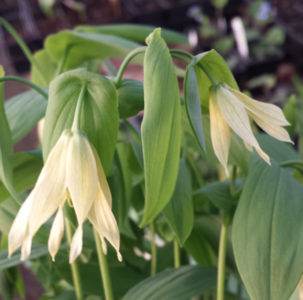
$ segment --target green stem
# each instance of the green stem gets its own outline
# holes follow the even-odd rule
[[[105,298],[107,300],[114,300],[112,289],[111,281],[108,264],[105,254],[103,252],[100,238],[98,233],[94,228],[94,235],[98,256],[98,258],[101,275],[104,290]]]
[[[230,195],[233,195],[235,190],[236,177],[237,173],[237,166],[233,166],[231,178],[230,193]]]
[[[127,66],[130,61],[137,55],[146,51],[147,47],[145,45],[144,47],[140,47],[130,52],[126,57],[122,63],[120,67],[116,77],[113,79],[113,83],[114,83],[117,89],[119,88],[121,83],[122,77]]]
[[[226,257],[227,237],[228,228],[224,223],[226,222],[222,222],[221,232],[220,236],[219,255],[218,265],[217,290],[217,300],[224,300],[225,277],[225,267]]]
[[[156,273],[157,255],[157,248],[155,242],[155,231],[154,224],[152,223],[150,224],[151,240],[151,253],[152,257],[151,264],[151,276],[154,276]]]
[[[1,17],[0,18],[0,22],[7,30],[13,37],[21,48],[28,59],[31,63],[31,64],[35,66],[39,74],[43,79],[45,84],[47,85],[47,82],[45,77],[41,71],[39,65],[33,56],[30,50],[27,46],[26,44],[20,36],[16,31],[6,20]]]
[[[48,94],[44,92],[42,88],[39,87],[33,83],[23,78],[15,76],[5,76],[0,78],[0,82],[9,81],[17,81],[25,84],[32,88],[42,95],[47,101],[48,98]]]
[[[83,296],[81,283],[80,274],[77,261],[75,261],[71,263],[71,269],[73,280],[74,285],[76,294],[77,300],[83,300]],[[70,245],[72,240],[72,226],[68,219],[66,218],[65,217],[66,232],[68,244]]]
[[[243,188],[243,186],[239,187],[232,195],[232,199],[233,198],[235,199],[241,195]]]
[[[181,56],[177,54],[171,54],[172,57],[184,62],[187,66],[190,62]]]
[[[197,62],[196,65],[198,65],[208,77],[213,85],[217,85],[218,83],[217,81],[211,74],[207,69],[207,68],[204,67],[201,62]],[[195,59],[194,58],[194,56],[187,52],[182,50],[176,50],[174,49],[169,51],[171,52],[169,53],[174,54],[179,54],[185,56],[191,60]]]
[[[62,57],[59,64],[57,69],[56,72],[55,77],[59,76],[63,71],[64,69],[65,64],[69,51],[70,47],[66,47]]]
[[[78,100],[76,108],[75,113],[74,119],[72,127],[72,131],[80,130],[80,123],[81,117],[80,119],[81,114],[81,110],[84,99],[84,98],[86,91],[87,87],[87,83],[84,83],[81,89]]]
[[[174,264],[175,268],[179,268],[181,263],[180,262],[180,249],[179,244],[176,237],[174,239]]]
[[[297,160],[290,160],[292,161],[287,161],[283,163],[280,164],[281,167],[292,167],[298,165],[303,166],[303,161]]]

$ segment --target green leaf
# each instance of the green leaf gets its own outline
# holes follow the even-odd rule
[[[90,73],[83,69],[79,69],[63,73],[53,81],[50,86],[49,97],[49,102],[46,114],[43,141],[43,156],[45,161],[51,149],[52,149],[65,129],[71,129],[80,92],[83,84],[86,83],[87,87],[81,112],[81,118],[80,127],[87,135],[90,141],[94,146],[100,158],[105,174],[109,171],[114,153],[115,149],[119,125],[119,119],[117,95],[115,87],[110,80],[100,75]]]
[[[12,195],[17,202],[21,202],[19,196],[14,189],[12,185],[13,181],[13,169],[12,164],[13,148],[13,144],[11,132],[5,111],[4,104],[4,82],[1,82],[0,85],[0,179],[5,187],[9,192],[9,195]],[[4,70],[0,64],[0,78],[4,76]]]
[[[127,293],[123,299],[124,300],[157,300],[161,299],[170,300],[185,300],[192,297],[201,295],[216,286],[216,269],[214,268],[194,266],[185,266],[177,269],[172,269],[164,271],[141,282]]]
[[[181,137],[181,121],[180,100],[178,83],[171,56],[167,47],[164,41],[161,37],[160,29],[153,32],[147,40],[148,46],[144,60],[144,87],[145,107],[144,116],[142,124],[142,138],[145,172],[146,199],[145,212],[141,225],[145,225],[152,221],[170,200],[174,190],[178,174]]]
[[[215,50],[211,50],[211,51],[200,54],[195,57],[195,63],[200,62],[212,75],[219,83],[224,82],[232,88],[238,90],[239,90],[238,86],[235,80],[233,75],[225,61]],[[198,83],[200,99],[202,106],[208,110],[210,94],[209,90],[212,84],[210,80],[198,65],[196,64],[194,68],[196,72]]]
[[[196,260],[198,264],[203,265],[212,266],[217,264],[217,259],[219,248],[220,234],[222,225],[222,221],[220,217],[216,215],[207,215],[196,217],[194,224],[194,227],[191,234],[185,243],[184,247],[189,254]],[[231,270],[237,275],[237,269],[234,258],[230,232],[229,231],[227,242],[227,246],[226,261],[227,267]]]
[[[289,98],[285,105],[283,109],[283,112],[287,120],[291,125],[289,126],[285,126],[285,128],[289,134],[291,138],[292,138],[296,131],[297,119],[297,100],[296,95],[292,94]]]
[[[1,250],[0,253],[0,270],[1,270],[14,266],[18,265],[22,263],[23,263],[20,259],[20,250],[18,250],[13,254],[11,258],[7,258],[8,254],[8,250]],[[48,254],[48,246],[44,245],[35,245],[35,243],[32,247],[31,251],[31,255],[29,256],[28,260],[30,260],[43,256],[43,255]],[[61,245],[59,249],[61,250],[68,249],[70,245]]]
[[[163,210],[163,213],[174,232],[179,242],[180,246],[182,246],[188,237],[193,227],[194,218],[194,214],[192,197],[192,193],[190,175],[186,165],[186,162],[182,159],[180,160],[178,176],[176,186],[171,200],[168,204]]]
[[[230,193],[230,180],[226,180],[228,181],[219,181],[211,183],[201,188],[193,193],[193,196],[197,197],[206,196],[208,200],[212,202],[216,207],[225,212],[229,212],[233,205],[235,201],[232,197]],[[236,180],[236,189],[240,187],[243,183],[240,179]]]
[[[147,36],[151,34],[157,27],[152,26],[128,24],[115,24],[113,25],[89,26],[85,25],[81,25],[76,27],[75,29],[81,31],[118,36],[135,42],[144,43]],[[188,40],[187,36],[171,30],[165,29],[161,29],[161,35],[167,44],[179,44],[188,45]]]
[[[41,151],[34,151],[30,152],[18,152],[13,155],[13,176],[14,188],[17,193],[21,193],[29,189],[33,188],[41,171],[43,166],[43,162],[42,158]],[[6,188],[3,183],[0,182],[0,203],[6,199],[10,197],[10,193]]]
[[[76,296],[75,291],[64,291],[64,292],[60,294],[60,295],[55,298],[55,300],[72,300],[76,299]]]
[[[103,59],[109,57],[125,58],[129,52],[140,46],[140,44],[118,37],[108,35],[85,32],[67,30],[63,30],[58,33],[50,35],[45,39],[44,46],[48,53],[55,62],[59,63],[68,47],[68,55],[64,65],[64,70],[76,68],[80,66],[85,62],[92,59]],[[142,63],[142,56],[138,56],[132,61]]]
[[[37,69],[35,65],[31,64],[31,81],[40,87],[48,87],[51,81],[54,79],[58,65],[52,58],[47,50],[43,49],[38,51],[34,53],[34,58],[39,66],[39,68],[43,74],[45,78],[41,78],[40,73]]]
[[[121,119],[126,119],[133,116],[137,114],[144,109],[144,101],[143,82],[138,80],[130,79],[122,79],[121,85],[119,87],[117,91],[119,104],[119,114]]]
[[[302,216],[303,204],[302,200],[303,188],[287,171],[281,168],[275,160],[271,160],[272,165],[270,166],[256,155],[252,155],[250,160],[249,171],[234,219],[233,230],[233,244],[236,261],[241,277],[251,298],[256,300],[266,299],[271,300],[275,299],[288,300],[295,289],[303,273],[303,242],[301,238],[301,233],[303,229],[303,221]]]
[[[30,132],[44,116],[45,114],[48,102],[45,99],[41,94],[33,90],[31,90],[20,94],[10,99],[5,102],[5,109],[9,124],[11,130],[13,143],[17,142]]]
[[[301,160],[301,158],[299,154],[295,151],[289,143],[285,143],[278,140],[265,133],[257,133],[259,134],[255,134],[255,136],[262,150],[268,155],[275,160],[280,163],[290,160]]]
[[[197,78],[194,67],[189,63],[186,70],[186,75],[184,81],[184,97],[185,103],[188,119],[190,123],[196,138],[204,152],[206,152],[206,149],[202,125],[202,119],[201,106],[199,94]]]
[[[0,295],[2,295],[4,299],[5,300],[12,300],[14,299],[15,291],[17,291],[23,299],[25,295],[23,280],[19,270],[17,267],[13,267],[5,270],[0,270]]]
[[[275,27],[270,28],[266,34],[263,39],[263,42],[268,45],[268,44],[271,45],[271,44],[276,45],[281,45],[284,43],[285,39],[285,33],[283,29],[277,26],[273,26]]]

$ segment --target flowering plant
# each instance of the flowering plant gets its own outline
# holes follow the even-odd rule
[[[290,124],[278,106],[253,100],[241,92],[228,66],[217,52],[211,51],[194,56],[184,50],[170,50],[166,44],[187,44],[186,37],[178,33],[144,26],[121,25],[89,27],[80,26],[74,30],[65,30],[46,38],[44,49],[32,54],[12,27],[1,18],[1,23],[13,34],[31,62],[31,82],[19,77],[0,75],[0,228],[1,232],[0,257],[0,292],[5,300],[12,299],[15,291],[24,297],[26,291],[17,266],[25,260],[45,289],[45,293],[40,299],[172,300],[201,299],[248,299],[247,292],[251,299],[288,300],[296,288],[303,274],[303,244],[300,239],[303,207],[302,160],[293,147],[288,128]],[[13,145],[30,132],[44,116],[42,150],[13,153]],[[33,89],[3,102],[4,83],[9,79],[29,85]],[[143,66],[144,82],[122,77],[130,60]],[[108,57],[118,57],[124,59],[117,72]],[[177,75],[184,78],[184,97],[180,97]],[[141,127],[133,117],[144,110]],[[186,70],[175,67],[175,59],[185,63]],[[98,74],[100,63],[107,72],[108,76]],[[257,132],[256,124],[267,133]]]

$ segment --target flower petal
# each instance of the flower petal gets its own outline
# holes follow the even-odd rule
[[[105,174],[99,157],[93,145],[90,143],[93,153],[96,163],[98,174],[99,184],[104,195],[110,207],[112,208],[112,196],[110,190]]]
[[[21,256],[20,260],[23,261],[24,261],[30,256],[31,250],[32,240],[32,236],[29,234],[24,241],[21,248]]]
[[[68,149],[67,162],[67,185],[77,217],[79,225],[83,224],[94,201],[97,197],[98,181],[98,174],[95,159],[89,142],[82,132],[76,131],[73,135]]]
[[[259,127],[260,127],[266,132],[270,135],[277,139],[281,141],[293,143],[289,136],[288,132],[283,128],[278,125],[268,122],[262,119],[257,115],[253,113],[250,113],[250,114]]]
[[[283,126],[290,125],[290,124],[286,119],[281,109],[277,106],[273,104],[269,103],[265,103],[258,101],[252,99],[240,92],[229,87],[228,86],[229,91],[242,102],[243,106],[248,110],[258,116],[262,119],[270,123],[277,125]]]
[[[119,251],[120,243],[120,236],[118,226],[115,218],[108,203],[105,198],[105,197],[100,188],[98,190],[98,199],[95,200],[93,205],[89,213],[88,217],[91,222],[98,232],[101,238],[102,242],[103,252],[105,249],[105,245],[103,245],[103,237],[105,237],[112,245],[116,250],[119,261],[122,261],[122,257]]]
[[[228,124],[235,132],[237,134],[245,141],[250,144],[254,147],[260,149],[260,147],[252,131],[247,113],[240,101],[227,89],[223,87],[217,89],[217,101],[221,111],[224,118]]]
[[[72,239],[72,241],[70,247],[69,263],[71,263],[81,254],[83,245],[83,232],[82,225],[83,224],[79,225]]]
[[[32,192],[33,202],[30,217],[30,234],[33,236],[42,224],[53,215],[66,195],[66,163],[67,147],[70,140],[70,132],[66,131],[62,133],[62,134],[59,140],[51,151],[44,167],[39,177],[37,184]]]
[[[216,92],[212,90],[211,94],[209,106],[210,115],[211,133],[212,144],[216,155],[219,161],[225,169],[226,175],[229,176],[229,173],[227,167],[228,156],[230,144],[231,136],[231,131],[229,126],[223,116],[218,105]]]
[[[247,150],[251,152],[253,152],[253,148],[250,144],[245,141],[244,140],[244,144]]]
[[[10,229],[8,237],[9,250],[9,254],[8,257],[12,257],[11,256],[23,243],[29,234],[29,217],[32,205],[33,200],[33,196],[34,195],[30,194],[21,207]]]
[[[57,254],[64,232],[64,218],[63,213],[62,206],[60,205],[52,226],[50,233],[48,244],[48,248],[53,261],[55,261],[55,255]]]

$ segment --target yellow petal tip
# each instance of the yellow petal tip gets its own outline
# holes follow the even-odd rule
[[[117,251],[117,256],[119,261],[122,262],[123,260],[122,256],[119,251],[118,253]]]

